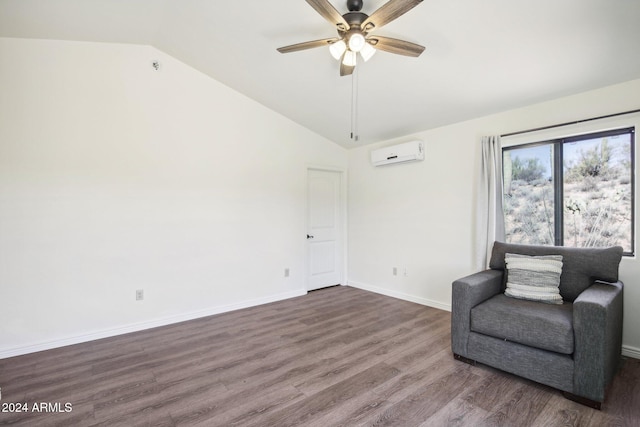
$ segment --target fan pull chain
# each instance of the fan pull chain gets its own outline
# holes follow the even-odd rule
[[[351,131],[350,136],[353,141],[358,141],[359,137],[358,132],[358,69],[357,67],[353,70],[352,77],[352,91],[351,114]]]

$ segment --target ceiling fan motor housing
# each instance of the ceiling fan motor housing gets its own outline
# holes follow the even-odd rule
[[[343,17],[347,22],[352,30],[357,30],[362,29],[361,25],[369,16],[361,12],[349,12],[345,14],[344,13]]]

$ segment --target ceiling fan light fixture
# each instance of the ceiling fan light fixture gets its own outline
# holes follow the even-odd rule
[[[357,59],[356,52],[350,51],[352,50],[347,50],[344,55],[342,63],[347,66],[354,67],[356,66]]]
[[[360,52],[364,47],[367,44],[365,38],[363,34],[359,32],[353,32],[355,33],[351,34],[348,40],[348,46],[351,51],[356,52]]]
[[[343,39],[336,42],[331,44],[330,43],[329,49],[331,54],[336,60],[340,60],[346,49],[346,44]]]
[[[362,60],[366,62],[374,55],[376,50],[382,50],[390,53],[413,57],[418,57],[426,49],[422,46],[403,40],[368,34],[373,30],[378,29],[400,17],[422,2],[422,0],[385,0],[384,4],[370,14],[362,13],[363,0],[346,0],[348,12],[342,15],[332,4],[330,0],[305,0],[309,5],[330,24],[332,28],[338,32],[338,36],[294,44],[277,48],[277,52],[284,53],[300,51],[329,45],[330,54],[340,62],[339,70],[341,76],[353,75],[357,59],[357,52],[361,54]]]
[[[376,49],[369,44],[370,43],[365,43],[365,44],[361,50],[360,49],[360,54],[365,62],[369,60],[376,52]]]

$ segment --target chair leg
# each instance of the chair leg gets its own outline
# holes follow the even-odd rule
[[[454,353],[453,352],[454,359],[458,360],[463,362],[474,366],[476,365],[476,361]]]
[[[590,407],[594,409],[601,410],[601,402],[595,401],[584,397],[578,396],[568,392],[563,392],[563,396],[568,399],[576,402],[583,405]]]

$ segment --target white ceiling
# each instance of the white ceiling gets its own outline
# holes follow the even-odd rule
[[[348,148],[407,135],[420,131],[617,83],[640,78],[640,0],[538,0],[529,2],[509,0],[427,0],[374,33],[407,40],[427,47],[418,59],[379,52],[368,62],[358,66],[359,85],[358,142],[350,140],[352,79],[338,76],[339,65],[325,47],[280,55],[276,47],[334,36],[335,30],[303,0],[0,0],[0,37],[38,38],[152,45],[302,125]],[[370,14],[386,0],[364,0],[363,12]],[[346,0],[330,0],[339,12],[346,13]]]

